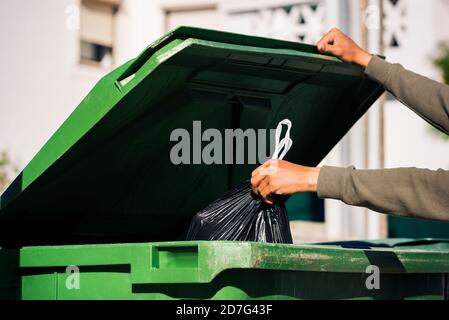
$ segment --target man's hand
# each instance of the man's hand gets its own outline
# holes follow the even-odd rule
[[[318,50],[323,53],[331,54],[337,57],[346,62],[356,64],[365,68],[367,67],[373,56],[358,46],[354,41],[341,31],[335,28],[329,31],[317,44]]]
[[[299,193],[312,192],[317,192],[317,187],[318,177],[320,172],[320,168],[313,168],[305,167],[284,161],[278,160],[270,160],[255,170],[253,172],[251,182],[254,193],[261,195],[264,198],[266,202],[272,204],[273,200],[269,197],[273,194],[280,195],[291,195]]]

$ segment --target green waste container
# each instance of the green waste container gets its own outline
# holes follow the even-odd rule
[[[292,137],[295,143],[285,160],[312,166],[320,162],[384,91],[381,86],[365,77],[362,69],[319,54],[314,46],[195,28],[182,27],[169,33],[148,47],[141,55],[103,77],[94,88],[37,154],[0,198],[0,269],[6,272],[0,280],[1,294],[13,298],[18,296],[25,299],[103,298],[144,299],[176,298],[444,298],[447,285],[445,273],[449,269],[445,249],[381,248],[373,249],[347,248],[348,244],[333,244],[318,246],[295,246],[246,243],[183,242],[192,216],[236,184],[247,179],[257,164],[205,163],[191,154],[184,164],[176,165],[169,159],[175,143],[171,137],[175,130],[182,129],[195,139],[195,123],[201,122],[201,132],[213,128],[225,136],[227,129],[274,129],[280,120],[287,118],[293,122]],[[383,290],[367,292],[364,288],[365,268],[374,261],[382,271]],[[80,270],[80,289],[67,282],[71,264]]]
[[[22,249],[20,256],[20,271],[22,275],[22,299],[244,299],[424,299],[443,300],[448,298],[449,244],[437,242],[391,246],[377,243],[348,243],[321,245],[281,245],[250,243],[212,242],[170,242],[164,243],[31,247]],[[379,268],[378,288],[376,282],[369,279],[372,271],[368,267],[373,265]],[[66,267],[75,265],[78,274],[72,273]]]

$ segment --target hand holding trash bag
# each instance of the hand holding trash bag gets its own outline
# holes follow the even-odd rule
[[[287,212],[285,205],[287,197],[275,196],[271,199],[271,203],[267,203],[259,194],[253,192],[250,180],[246,181],[227,193],[222,197],[211,204],[193,217],[186,240],[236,241],[249,241],[271,243],[293,243],[292,239]],[[285,120],[278,124],[276,132],[276,142],[273,160],[282,160],[292,146],[292,141],[290,138],[290,132],[292,124],[289,120]],[[269,175],[276,171],[276,167],[267,165],[260,170],[260,174]],[[285,138],[280,140],[283,125],[287,125],[287,130]],[[272,165],[276,162],[270,162]]]
[[[317,183],[320,171],[320,168],[314,168],[306,167],[280,160],[271,160],[269,161],[253,171],[251,181],[253,192],[262,196],[267,203],[272,203],[271,195],[277,195],[288,196],[299,193],[312,192],[317,192]],[[276,167],[275,171],[268,175],[262,173],[270,167]]]

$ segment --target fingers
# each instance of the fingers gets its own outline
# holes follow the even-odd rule
[[[275,163],[273,162],[277,160],[270,160],[264,163],[264,164],[260,166],[252,172],[252,177],[259,175],[262,173],[264,172],[262,171],[266,169]]]
[[[258,193],[258,190],[261,183],[266,177],[267,176],[261,175],[255,175],[251,178],[251,182],[252,188],[254,193]]]
[[[268,176],[272,176],[275,172],[271,169],[276,168],[277,168],[278,161],[276,160],[269,160],[259,167],[252,172],[251,184],[253,191],[253,192],[257,194],[260,189],[260,183]]]
[[[273,200],[271,198],[272,192],[273,194],[272,187],[268,182],[264,187],[259,189],[260,196],[264,199],[266,203],[271,204],[273,204]]]
[[[260,183],[257,189],[257,193],[263,198],[265,202],[271,205],[274,203],[273,199],[270,197],[274,194],[276,194],[276,189],[273,184],[272,181],[271,177],[267,176],[265,176],[263,180]]]
[[[253,178],[259,175],[260,173],[263,169],[265,165],[266,164],[262,165],[255,169],[252,173],[252,178]]]
[[[328,45],[332,45],[334,43],[337,31],[336,29],[332,29],[318,41],[317,46],[319,51],[322,52],[326,52],[324,51]]]
[[[345,36],[344,35],[339,29],[333,28],[317,43],[317,47],[319,52],[332,55],[341,58],[343,54],[344,53],[342,48],[340,42],[342,35]]]
[[[266,194],[264,196],[263,191],[264,190],[268,187],[269,187],[270,183],[269,179],[266,177],[265,177],[258,186],[257,188],[258,194],[264,198],[265,198]],[[268,195],[270,193],[269,191]],[[268,191],[267,189],[266,191]]]
[[[270,160],[265,163],[253,171],[252,174],[251,183],[253,192],[260,195],[268,204],[273,204],[273,201],[270,196],[274,192],[271,183],[271,175],[269,170],[271,166],[276,166],[279,162],[276,160]]]
[[[343,49],[340,47],[332,45],[324,45],[322,51],[320,50],[321,52],[332,55],[337,57],[341,57],[343,53]]]
[[[269,204],[273,204],[273,200],[269,196],[273,193],[271,183],[270,185],[271,176],[257,175],[251,179],[252,187],[252,189],[254,193],[259,195]]]

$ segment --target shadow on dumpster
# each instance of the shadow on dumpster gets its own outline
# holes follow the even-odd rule
[[[2,248],[0,246],[0,300],[12,300],[20,298],[20,292],[19,288],[20,278],[15,271],[19,265],[19,250]]]
[[[320,243],[316,245],[326,245],[339,246],[345,249],[364,249],[383,248],[391,248],[391,245],[389,245],[385,243],[377,243],[365,241],[344,241],[340,242]]]
[[[419,297],[444,298],[444,293],[443,281],[444,275],[434,274],[382,274],[380,280],[380,290],[368,290],[365,285],[368,274],[356,273],[307,272],[260,270],[243,270],[231,269],[221,272],[211,283],[201,284],[133,284],[132,289],[134,294],[149,294],[154,294],[154,298],[197,299],[239,299],[258,298],[281,299],[330,300],[357,299],[390,300],[402,300]]]

